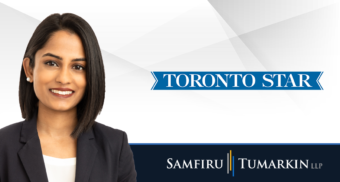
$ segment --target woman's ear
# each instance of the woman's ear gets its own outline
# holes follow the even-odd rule
[[[23,61],[23,67],[27,78],[29,78],[28,81],[32,83],[33,81],[33,69],[29,66],[30,60],[30,58],[26,57],[25,57]]]

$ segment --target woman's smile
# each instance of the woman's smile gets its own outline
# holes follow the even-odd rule
[[[55,96],[56,96],[60,98],[67,98],[71,97],[74,93],[74,91],[70,89],[66,88],[52,88],[54,89],[49,89],[50,92]]]

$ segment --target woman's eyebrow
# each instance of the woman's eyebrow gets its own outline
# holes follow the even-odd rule
[[[50,56],[56,58],[60,60],[64,60],[59,56],[55,55],[51,53],[47,53],[45,54],[41,57]],[[77,58],[75,59],[71,60],[73,61],[86,61],[86,59],[84,58]]]
[[[49,53],[44,54],[42,57],[49,56],[56,58],[60,60],[62,60],[62,58],[56,55]]]

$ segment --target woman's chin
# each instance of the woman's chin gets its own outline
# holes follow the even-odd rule
[[[59,107],[54,107],[52,108],[53,110],[62,112],[71,110],[75,107],[67,106],[57,106]]]

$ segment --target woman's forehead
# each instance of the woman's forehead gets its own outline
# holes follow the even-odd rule
[[[62,30],[56,32],[51,36],[42,49],[38,50],[36,56],[41,57],[49,53],[60,57],[66,59],[81,58],[85,58],[85,54],[83,46],[80,37],[76,34],[68,33],[70,32]]]

